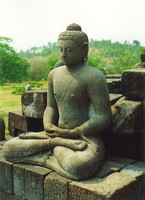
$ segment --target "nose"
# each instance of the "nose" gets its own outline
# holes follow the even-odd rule
[[[65,58],[67,57],[67,54],[66,50],[63,50],[62,53],[62,57]]]

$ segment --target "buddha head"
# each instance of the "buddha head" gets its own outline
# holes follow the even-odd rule
[[[61,33],[60,34],[58,38],[58,44],[60,49],[61,55],[61,59],[66,66],[70,67],[74,67],[81,64],[85,63],[87,61],[88,49],[88,36],[82,31],[81,27],[77,24],[74,23],[67,26],[67,30]]]

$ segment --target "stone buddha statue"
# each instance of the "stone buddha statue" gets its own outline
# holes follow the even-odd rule
[[[105,154],[104,145],[101,136],[107,129],[111,122],[111,113],[108,89],[105,77],[101,71],[86,64],[88,53],[88,36],[82,31],[80,26],[76,24],[70,24],[65,31],[59,34],[58,43],[60,50],[61,58],[63,65],[52,70],[48,76],[48,91],[47,106],[43,116],[44,127],[44,131],[40,132],[30,132],[21,134],[21,135],[10,140],[5,145],[3,150],[7,160],[15,162],[31,163],[49,168],[55,171],[63,176],[73,180],[79,180],[86,179],[94,175],[100,166]]]

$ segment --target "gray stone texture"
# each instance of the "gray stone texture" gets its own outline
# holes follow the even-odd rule
[[[102,166],[98,172],[97,172],[95,176],[99,178],[103,178],[108,175],[109,175],[114,172],[119,172],[124,166],[125,165],[120,163],[109,161],[104,161],[103,165]]]
[[[50,170],[49,169],[37,166],[31,166],[31,165],[26,168],[28,169],[25,169],[25,198],[28,200],[34,200],[32,199],[39,200],[43,200],[44,194],[44,180],[45,176],[46,176],[52,171]]]
[[[71,181],[61,176],[54,172],[52,173],[51,173],[47,176],[46,177],[44,183],[44,199],[47,200],[68,200],[68,183]]]
[[[0,191],[0,200],[25,200],[25,199],[18,197],[14,195],[10,194]]]
[[[22,105],[22,112],[25,117],[38,118],[43,118],[43,114],[46,107],[47,101],[47,91],[45,90],[36,90],[38,91],[33,91],[27,92],[23,94],[21,99]]]
[[[142,101],[136,101],[128,100],[124,97],[123,97],[117,101],[112,107],[112,111],[113,129],[113,134],[123,136],[125,136],[129,137],[134,135],[139,134],[140,131],[142,127],[143,116],[142,107]]]
[[[19,196],[17,197],[25,198],[25,166],[27,165],[21,164],[14,164],[13,167],[13,189],[14,195]]]
[[[132,177],[122,174],[116,172],[103,179],[91,179],[86,181],[76,182],[71,182],[69,185],[69,199],[72,200],[98,200],[137,200],[135,191],[136,185],[136,179]]]
[[[9,112],[9,120],[8,127],[10,135],[14,136],[18,136],[20,134],[25,132],[32,131],[36,132],[44,130],[43,123],[43,119],[35,118],[26,117],[22,115],[22,111],[11,111],[13,112]]]
[[[12,194],[13,190],[13,182],[12,167],[12,163],[11,163],[7,161],[6,160],[4,157],[0,157],[0,191],[1,191]]]
[[[127,166],[128,165],[137,162],[133,159],[127,158],[119,156],[112,155],[108,155],[106,159],[106,160],[115,162],[116,163],[123,164],[121,165]]]
[[[124,168],[120,173],[123,174],[130,175],[128,176],[136,178],[137,182],[136,188],[136,192],[138,199],[139,200],[144,200],[145,198],[145,174],[144,176],[145,172],[145,168],[137,166],[135,164],[133,165],[129,165]]]
[[[109,93],[121,94],[121,78],[107,78],[108,90],[109,88]]]
[[[122,94],[130,99],[145,99],[145,69],[143,68],[136,68],[138,69],[133,69],[124,71],[122,75]]]

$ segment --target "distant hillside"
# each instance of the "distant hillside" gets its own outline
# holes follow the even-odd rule
[[[105,74],[116,74],[120,73],[126,69],[129,69],[137,63],[140,62],[140,47],[141,49],[140,43],[136,40],[134,40],[132,44],[131,44],[126,41],[123,44],[118,42],[111,42],[111,40],[103,40],[101,41],[93,40],[91,38],[89,46],[90,47],[88,59],[87,63],[91,66],[95,67],[99,69]],[[19,54],[22,58],[23,57],[27,58],[31,66],[30,70],[31,78],[32,80],[35,77],[36,80],[46,79],[47,77],[47,73],[53,68],[55,63],[59,60],[59,50],[57,44],[58,43],[50,43],[50,41],[47,45],[40,47],[31,47],[33,48],[26,50],[28,51],[20,51]]]

